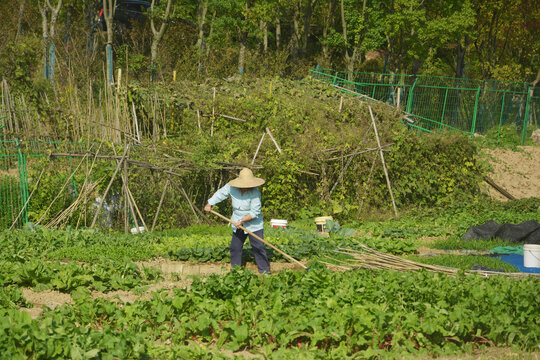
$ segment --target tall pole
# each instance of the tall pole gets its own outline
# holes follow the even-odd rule
[[[382,148],[379,137],[377,128],[371,106],[368,106],[374,130],[376,137],[377,142],[385,176],[387,184],[391,198],[394,212],[396,217],[398,216],[398,213],[393,194],[389,177],[386,165]]]

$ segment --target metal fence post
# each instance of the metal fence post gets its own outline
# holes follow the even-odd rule
[[[28,222],[28,216],[26,206],[25,207],[28,197],[28,190],[27,192],[28,187],[26,165],[25,157],[22,153],[20,148],[18,139],[16,137],[14,140],[17,147],[17,154],[19,175],[21,203],[21,207],[23,211],[22,215],[23,223]]]
[[[481,87],[479,86],[476,93],[475,105],[474,108],[472,124],[471,131],[471,137],[474,137],[474,134],[476,130],[476,124],[478,108],[479,94],[480,96]]]
[[[444,100],[442,113],[441,117],[440,128],[441,130],[444,122],[444,118],[446,105],[448,93],[448,88],[446,88]]]
[[[528,89],[527,96],[525,112],[523,123],[523,129],[522,134],[521,145],[524,145],[526,136],[527,127],[529,118],[530,106],[531,99],[533,92],[533,90],[530,86]]]
[[[337,81],[338,73],[340,72],[336,71],[333,81],[333,85],[335,85]]]
[[[505,105],[506,90],[505,92],[504,90],[503,95],[501,107],[500,118],[498,131],[497,138],[499,140],[501,128],[502,126],[503,117]]]
[[[406,112],[410,114],[411,113],[413,97],[413,93],[418,79],[418,77],[417,77],[414,82],[411,88],[410,88],[408,97],[407,102]]]

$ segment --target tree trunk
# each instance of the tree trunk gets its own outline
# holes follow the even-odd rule
[[[214,21],[216,16],[216,11],[214,11],[212,15],[212,19],[210,23],[209,36],[211,38],[213,34],[214,25]],[[210,46],[209,44],[205,44],[206,48],[206,55],[208,56],[210,52]]]
[[[293,21],[292,25],[293,25],[291,41],[292,54],[294,58],[298,55],[299,45],[301,37],[299,20],[300,12],[301,0],[297,0],[299,1],[295,3],[294,10]]]
[[[46,4],[39,0],[38,4],[38,8],[41,15],[42,25],[42,31],[44,50],[45,55],[44,56],[44,75],[45,79],[49,80],[49,57],[48,50],[49,46],[48,25],[48,15],[47,17],[48,9],[46,8]]]
[[[540,69],[539,69],[535,80],[531,83],[531,87],[533,88],[537,86],[536,85],[540,82]]]
[[[103,14],[105,21],[107,29],[106,53],[107,75],[107,80],[109,84],[113,84],[114,80],[113,67],[113,51],[112,47],[113,39],[113,21],[114,13],[116,2],[115,0],[103,0]]]
[[[55,56],[54,45],[55,27],[59,11],[62,5],[62,0],[58,0],[57,6],[53,7],[49,1],[44,2],[42,1],[38,1],[38,8],[42,18],[42,24],[43,38],[45,50],[45,65],[44,74],[46,79],[52,80],[54,75],[54,68]],[[50,11],[51,17],[49,21],[48,14]]]
[[[260,20],[260,29],[262,33],[263,39],[263,44],[262,49],[263,47],[263,53],[265,53],[266,55],[268,48],[268,33],[267,22],[262,20]]]
[[[281,34],[281,25],[279,16],[277,16],[276,19],[276,28],[275,32],[276,36],[276,50],[278,50],[278,52],[280,48]]]
[[[312,3],[312,0],[308,0],[304,18],[303,44],[302,45],[302,56],[306,56],[307,52],[308,41],[310,34],[310,28],[311,20],[313,13],[313,6],[315,2]]]
[[[355,63],[357,59],[361,42],[361,38],[362,34],[357,34],[358,38],[356,42],[352,44],[352,49],[349,49],[348,35],[347,28],[347,24],[345,16],[344,4],[344,0],[341,0],[340,5],[342,23],[343,35],[346,47],[345,50],[344,58],[348,73],[348,80],[352,81],[354,76],[353,75]],[[363,22],[365,17],[365,12],[367,0],[363,0],[362,17]]]
[[[199,50],[203,51],[205,46],[204,39],[204,27],[206,20],[206,16],[208,8],[208,0],[199,0],[198,15],[197,20],[198,18],[198,36],[197,43],[196,45]]]
[[[23,0],[22,0],[19,6],[19,9],[17,23],[17,32],[16,39],[23,34],[23,24],[22,26],[23,21],[24,9],[25,5],[25,1]]]
[[[171,4],[171,0],[167,0],[167,4],[164,16],[158,32],[155,26],[155,18],[154,13],[155,0],[152,0],[151,7],[151,28],[153,36],[151,47],[151,81],[155,81],[155,76],[157,65],[158,46],[162,39],[167,28],[170,9]]]
[[[66,31],[64,41],[67,44],[70,40],[71,36],[70,32],[72,23],[72,17],[73,7],[74,6],[70,5],[67,7],[66,18]]]
[[[245,54],[246,46],[244,41],[242,40],[240,43],[239,57],[238,61],[239,65],[238,66],[238,70],[239,74],[244,74],[245,70],[244,66],[245,62]]]
[[[324,15],[323,22],[322,35],[322,39],[321,44],[322,48],[323,64],[325,65],[329,63],[330,55],[329,47],[326,41],[328,38],[328,31],[330,27],[330,24],[332,20],[335,6],[335,0],[330,0],[328,3],[327,11]]]

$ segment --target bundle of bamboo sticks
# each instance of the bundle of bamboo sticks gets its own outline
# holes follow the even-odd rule
[[[415,271],[423,269],[429,271],[443,273],[455,277],[460,270],[455,268],[442,266],[425,264],[409,260],[393,255],[375,250],[363,244],[359,243],[361,250],[341,248],[334,250],[337,253],[348,255],[352,258],[345,260],[340,260],[329,256],[325,256],[333,261],[333,263],[322,262],[330,268],[335,268],[340,270],[367,269],[375,269],[405,271]],[[529,276],[540,278],[540,274],[526,273],[507,273],[494,271],[476,270],[465,271],[466,275],[477,274],[485,276],[500,275],[517,278]]]
[[[83,187],[80,190],[79,196],[77,198],[74,202],[48,223],[44,225],[45,228],[49,228],[56,227],[64,220],[68,220],[71,216],[82,204],[86,205],[87,200],[88,200],[91,193],[92,194],[102,180],[101,178],[100,181],[90,184],[85,183]]]

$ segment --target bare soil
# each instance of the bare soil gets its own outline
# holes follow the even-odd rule
[[[494,170],[489,175],[495,183],[502,187],[516,198],[540,197],[540,146],[523,146],[519,148],[523,151],[514,151],[510,149],[485,149],[486,159],[491,165]],[[509,200],[490,186],[486,184],[485,191],[494,199],[504,201]]]

